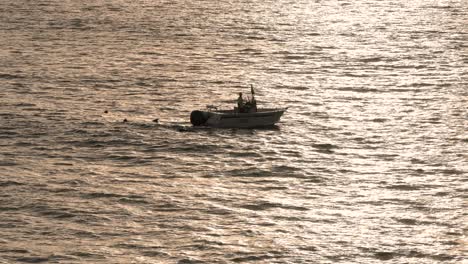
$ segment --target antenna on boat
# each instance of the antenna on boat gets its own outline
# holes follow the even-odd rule
[[[253,84],[251,84],[251,95],[250,104],[253,111],[256,112],[257,110],[257,104],[255,98],[255,90],[254,92]]]

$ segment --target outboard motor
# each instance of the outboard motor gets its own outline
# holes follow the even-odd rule
[[[205,124],[208,119],[209,118],[208,113],[202,111],[196,110],[194,111],[192,111],[190,117],[190,122],[195,126],[200,126]]]

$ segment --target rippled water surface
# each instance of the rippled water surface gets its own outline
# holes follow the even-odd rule
[[[146,1],[142,0],[52,1],[2,0],[0,10],[0,263],[413,263],[462,263],[467,257],[467,224],[468,74],[468,2],[443,0],[271,1]],[[276,128],[263,130],[193,129],[188,121],[190,112],[210,104],[232,108],[238,91],[248,92],[250,83],[257,88],[258,105],[290,107]]]

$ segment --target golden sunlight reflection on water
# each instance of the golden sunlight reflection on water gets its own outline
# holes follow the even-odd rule
[[[466,254],[465,178],[467,163],[466,23],[467,4],[462,1],[264,1],[260,2],[240,1],[148,1],[42,2],[25,6],[9,0],[1,1],[0,60],[0,167],[0,262],[106,263],[248,263],[372,263],[386,261],[397,263],[459,263]],[[253,83],[260,107],[289,107],[277,127],[270,129],[224,129],[193,128],[189,122],[190,111],[212,105],[231,110],[240,91],[247,93]]]

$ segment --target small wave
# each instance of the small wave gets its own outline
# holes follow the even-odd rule
[[[360,78],[369,77],[372,75],[366,74],[360,74],[348,72],[347,72],[343,74],[345,75],[343,76],[350,77],[356,77]]]
[[[265,261],[269,259],[276,258],[278,258],[277,257],[270,255],[253,255],[249,256],[241,257],[236,257],[230,260],[237,263],[246,262],[252,262]]]
[[[308,90],[309,88],[310,87],[298,86],[289,86],[287,87],[286,88],[286,89],[293,90],[297,90],[301,91],[304,90]]]
[[[338,148],[338,146],[336,145],[331,144],[327,143],[321,143],[317,144],[312,144],[312,147],[320,149],[331,149]]]
[[[20,254],[24,255],[29,253],[31,252],[25,249],[0,249],[0,253],[1,252],[9,253]]]
[[[404,218],[397,218],[395,219],[398,223],[399,222],[406,225],[416,225],[418,224],[418,220],[414,219]]]
[[[261,154],[255,151],[248,152],[244,151],[238,151],[240,152],[232,151],[228,153],[230,154],[229,155],[233,157],[252,157],[261,158],[262,156]]]
[[[16,132],[12,131],[4,131],[0,133],[0,138],[12,138],[10,137],[15,136],[20,135]]]
[[[223,208],[213,207],[208,208],[210,209],[203,209],[199,210],[201,211],[208,214],[213,215],[217,215],[222,216],[229,215],[233,214],[233,212],[227,209]]]
[[[119,199],[119,202],[123,203],[132,204],[149,204],[149,203],[146,199],[140,198],[135,198],[126,197]]]
[[[88,193],[83,195],[83,198],[93,199],[98,198],[108,198],[117,197],[121,197],[121,195],[110,193],[98,192],[96,193]]]
[[[168,202],[164,203],[163,203],[152,206],[152,210],[159,212],[181,212],[188,211],[189,209],[183,206],[181,206],[175,203],[171,203]]]
[[[413,164],[426,164],[427,162],[423,160],[417,158],[413,158],[409,161]]]
[[[136,53],[139,55],[149,55],[158,56],[162,56],[166,54],[158,52],[150,51],[143,51],[141,52]]]
[[[409,250],[411,251],[396,252],[382,251],[378,251],[374,253],[375,258],[379,259],[380,260],[390,260],[394,258],[399,258],[403,257],[408,258],[430,259],[438,261],[447,261],[457,259],[455,258],[457,257],[446,254],[432,254],[424,253],[414,250]]]
[[[84,258],[101,259],[105,259],[106,257],[100,254],[93,253],[89,252],[79,251],[81,252],[73,252],[68,255],[75,256],[80,258]]]
[[[176,263],[179,264],[201,264],[206,262],[202,261],[192,258],[185,258],[180,260]]]
[[[246,204],[239,206],[242,208],[251,210],[255,211],[259,211],[268,210],[273,208],[277,208],[293,210],[302,211],[306,211],[310,209],[303,207],[300,206],[286,205],[278,203],[266,202],[267,201],[263,202],[262,202],[254,204]]]
[[[74,191],[76,190],[72,188],[60,187],[58,188],[50,188],[47,190],[51,193],[57,193],[57,194],[61,193],[65,193],[69,194],[73,192]]]
[[[249,48],[248,48],[241,50],[240,53],[245,54],[245,53],[251,55],[259,55],[263,54],[262,50]]]
[[[265,37],[256,35],[257,36],[250,35],[252,36],[248,36],[247,39],[252,40],[266,40],[266,39]]]
[[[36,106],[36,104],[28,103],[20,102],[22,103],[14,104],[14,106],[19,107],[32,107]]]
[[[93,232],[85,230],[77,230],[77,231],[73,233],[73,235],[81,238],[98,238],[101,237]]]
[[[439,170],[439,172],[443,173],[441,174],[450,175],[462,175],[466,173],[465,171],[454,169],[443,169],[445,170]]]
[[[292,172],[299,171],[300,169],[295,167],[284,165],[280,165],[278,166],[274,166],[272,167],[272,171],[281,173],[288,172]]]
[[[139,81],[135,83],[137,86],[145,87],[149,87],[153,86],[152,84],[144,82],[145,81]]]
[[[132,200],[144,200],[145,198],[144,196],[136,195],[131,195],[133,194],[128,195],[124,195],[115,193],[97,192],[90,192],[92,193],[88,193],[82,194],[83,199],[84,198],[92,199],[103,198],[118,198]]]
[[[317,149],[316,151],[321,153],[330,154],[334,153],[334,149],[339,147],[337,146],[332,144],[328,144],[326,143],[324,144],[312,144],[312,148],[313,147]]]
[[[279,190],[286,190],[290,189],[288,187],[280,186],[268,186],[266,187],[260,187],[259,189],[264,191]]]
[[[283,58],[289,60],[302,60],[306,58],[305,56],[297,55],[287,55]]]
[[[392,185],[387,187],[387,189],[401,190],[404,191],[414,191],[422,189],[422,187],[413,185],[399,184],[395,185]]]
[[[50,258],[48,257],[20,257],[22,258],[18,258],[15,260],[19,262],[30,263],[42,263],[49,262]]]
[[[252,177],[263,176],[270,176],[273,174],[269,171],[256,168],[251,168],[249,169],[234,169],[226,172],[227,175],[236,176]]]
[[[420,83],[414,83],[409,85],[412,87],[418,87],[416,88],[423,87],[427,87],[434,86],[437,84],[427,83],[422,82]]]
[[[77,216],[75,213],[67,212],[67,209],[48,209],[44,210],[38,210],[38,213],[43,216],[50,217],[57,219],[59,219],[72,218]]]
[[[384,118],[375,118],[370,121],[374,122],[381,123],[388,121],[388,119]]]
[[[15,186],[25,185],[23,184],[25,183],[10,180],[4,181],[0,180],[0,187]]]
[[[14,74],[0,73],[0,79],[22,79],[26,78],[25,76]]]
[[[0,161],[0,167],[4,166],[5,167],[9,167],[19,165],[14,161],[2,160],[4,161]]]
[[[17,142],[13,145],[18,146],[29,147],[35,145],[31,142],[24,142],[21,141]]]
[[[376,93],[383,92],[379,90],[374,88],[367,88],[359,87],[361,88],[355,87],[343,87],[341,88],[336,88],[336,90],[341,91],[357,92],[360,93]]]
[[[119,161],[134,161],[138,163],[144,162],[145,161],[141,161],[139,157],[135,156],[126,155],[112,154],[110,155],[109,155],[106,157],[112,160]]]
[[[375,258],[376,258],[380,260],[390,260],[395,257],[395,254],[391,252],[377,252],[374,254]]]
[[[168,257],[169,255],[168,253],[160,251],[160,249],[156,250],[140,250],[141,254],[148,257]]]
[[[188,152],[207,153],[215,151],[219,149],[220,147],[216,145],[212,144],[187,144],[185,145],[178,145],[173,147],[169,149],[169,151],[178,153],[181,152],[181,153]]]
[[[379,57],[371,57],[369,58],[363,58],[359,60],[362,62],[367,62],[365,63],[375,62],[379,62],[383,60],[385,58]]]

